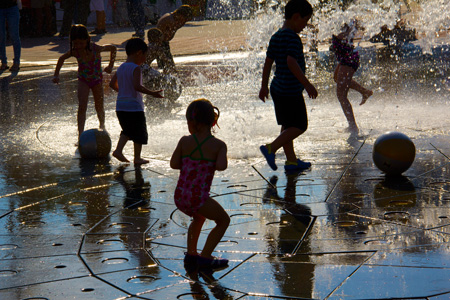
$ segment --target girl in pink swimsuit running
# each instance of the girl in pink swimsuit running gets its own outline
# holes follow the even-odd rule
[[[215,170],[221,171],[227,169],[227,147],[225,143],[212,135],[211,130],[216,123],[219,116],[219,110],[206,99],[199,99],[192,102],[188,107],[186,113],[188,128],[191,135],[182,137],[179,142],[172,156],[170,163],[171,168],[180,170],[180,174],[174,197],[175,203],[178,209],[192,218],[192,222],[189,226],[187,240],[187,252],[184,259],[185,267],[213,268],[214,269],[226,267],[228,263],[228,259],[213,257],[212,253],[227,229],[230,221],[229,216],[218,202],[210,197],[209,193]],[[197,245],[200,233],[206,218],[212,220],[217,224],[209,233],[204,247],[199,255],[197,251]]]
[[[84,130],[88,101],[89,91],[92,90],[95,106],[101,129],[105,129],[105,122],[104,101],[102,79],[101,56],[101,52],[110,51],[110,64],[103,70],[108,73],[112,72],[117,50],[115,46],[111,45],[105,45],[101,46],[91,42],[87,28],[83,25],[72,25],[70,35],[70,50],[61,56],[58,61],[54,74],[53,83],[59,83],[59,74],[60,70],[63,65],[65,60],[71,57],[76,57],[78,64],[78,98],[79,104],[77,116],[78,129],[79,137]]]
[[[334,52],[338,63],[334,73],[334,80],[337,84],[337,96],[349,125],[349,131],[353,134],[358,134],[359,130],[355,120],[352,106],[348,98],[349,89],[353,89],[361,93],[362,97],[361,105],[363,105],[373,93],[370,89],[365,88],[353,79],[353,76],[359,66],[359,54],[356,50],[353,44],[353,39],[359,27],[356,20],[353,20],[349,25],[345,24],[342,32],[337,35],[338,36],[333,35],[330,50]]]

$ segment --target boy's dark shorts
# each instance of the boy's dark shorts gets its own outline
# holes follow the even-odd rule
[[[277,123],[285,128],[294,127],[306,131],[308,126],[307,112],[304,99],[301,93],[295,96],[289,96],[281,95],[271,89],[271,96],[273,100],[275,108]]]
[[[120,125],[122,129],[121,135],[124,135],[134,142],[140,144],[144,144],[144,145],[148,143],[148,135],[146,123],[145,113],[142,111],[135,112],[119,111],[115,111],[118,118]]]

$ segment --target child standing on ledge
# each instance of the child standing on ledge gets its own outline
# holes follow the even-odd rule
[[[142,93],[150,95],[157,98],[163,98],[160,91],[152,91],[146,88],[142,85],[141,72],[140,66],[145,62],[147,47],[146,43],[140,38],[131,38],[127,43],[125,48],[127,56],[127,60],[118,69],[111,80],[110,87],[118,92],[116,107],[116,112],[120,125],[122,129],[117,146],[112,155],[122,162],[130,162],[123,154],[123,150],[127,142],[131,139],[134,143],[134,165],[147,164],[149,161],[141,157],[142,145],[147,144],[148,138]]]
[[[209,196],[209,192],[213,179],[215,170],[221,171],[227,169],[227,147],[225,143],[212,135],[211,129],[216,125],[220,112],[207,99],[199,99],[192,102],[187,108],[186,115],[190,135],[181,138],[171,158],[170,165],[172,169],[180,169],[180,174],[174,197],[175,203],[178,209],[192,218],[192,222],[189,226],[187,240],[187,250],[184,260],[185,268],[197,267],[201,268],[216,269],[226,267],[228,263],[227,259],[212,256],[212,252],[220,241],[229,225],[230,219],[228,215],[220,204]],[[213,220],[216,224],[209,234],[204,247],[199,255],[197,251],[197,244],[205,219]]]
[[[268,144],[260,146],[260,150],[273,170],[278,169],[275,160],[275,154],[278,149],[283,147],[287,160],[284,166],[286,171],[304,170],[310,167],[311,163],[297,159],[292,141],[305,132],[308,124],[306,108],[302,93],[305,88],[310,98],[315,99],[318,94],[315,88],[305,76],[306,65],[303,50],[303,45],[298,33],[304,29],[312,15],[312,6],[305,0],[290,0],[285,7],[285,21],[282,28],[273,35],[270,40],[263,69],[261,89],[258,96],[264,103],[269,94],[268,82],[272,66],[275,61],[276,67],[275,75],[270,87],[270,93],[274,103],[277,122],[281,127],[281,133],[275,140]]]
[[[110,64],[103,70],[108,73],[112,72],[117,50],[115,46],[111,45],[104,45],[102,46],[92,43],[87,29],[84,25],[79,24],[77,25],[72,25],[70,33],[70,50],[61,56],[58,60],[53,79],[54,83],[60,83],[59,74],[60,70],[64,64],[65,60],[73,56],[77,59],[78,65],[78,101],[79,103],[77,116],[78,130],[79,137],[83,133],[85,125],[89,93],[92,90],[96,110],[99,121],[99,128],[105,129],[105,121],[104,100],[102,76],[101,57],[101,52],[110,51]]]

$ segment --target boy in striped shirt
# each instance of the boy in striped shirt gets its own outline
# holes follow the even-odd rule
[[[315,99],[318,94],[316,89],[305,76],[305,70],[306,66],[302,42],[298,35],[306,26],[312,15],[312,6],[305,0],[290,0],[285,7],[285,21],[282,28],[273,35],[270,40],[263,69],[262,82],[259,97],[264,103],[269,94],[268,83],[272,66],[275,61],[276,67],[275,75],[270,86],[270,93],[274,103],[277,122],[281,127],[281,134],[271,143],[260,146],[260,150],[273,170],[278,169],[275,160],[275,153],[279,148],[283,147],[286,156],[285,171],[291,171],[308,169],[312,164],[298,159],[294,149],[293,140],[305,132],[308,124],[306,108],[302,93],[305,88],[310,98]]]

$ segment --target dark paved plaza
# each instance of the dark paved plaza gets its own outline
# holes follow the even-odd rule
[[[272,171],[260,155],[258,147],[276,136],[278,130],[271,102],[264,104],[257,99],[257,90],[242,88],[238,68],[240,58],[201,57],[176,56],[184,84],[182,97],[175,103],[157,104],[148,99],[147,115],[150,140],[142,153],[151,162],[141,167],[121,164],[113,158],[98,160],[81,159],[76,150],[76,73],[73,65],[63,68],[61,85],[51,83],[57,51],[46,59],[51,43],[44,43],[32,51],[24,51],[22,68],[18,74],[2,73],[0,77],[1,92],[0,251],[0,299],[366,299],[450,299],[450,159],[449,82],[447,73],[424,78],[412,61],[389,65],[396,70],[397,77],[384,65],[370,77],[374,94],[364,106],[357,106],[355,94],[351,95],[361,135],[353,138],[346,131],[346,122],[335,95],[331,74],[323,82],[317,74],[319,98],[307,101],[309,130],[296,141],[295,147],[305,160],[312,162],[312,169],[299,173],[285,173],[282,169],[284,153],[277,154],[278,171]],[[231,218],[231,224],[214,254],[230,259],[229,268],[216,272],[187,273],[183,264],[189,218],[175,208],[173,198],[178,172],[169,168],[169,160],[179,138],[188,133],[184,113],[189,102],[202,96],[208,98],[221,109],[220,129],[215,133],[229,146],[229,168],[223,172],[217,172],[210,193],[225,209]],[[371,157],[375,138],[388,131],[399,131],[409,136],[416,146],[415,162],[402,176],[390,178],[376,168]],[[105,87],[106,125],[114,147],[121,131],[114,112],[116,94]],[[86,129],[99,126],[91,102]],[[201,248],[213,224],[207,220],[199,242]],[[111,42],[128,39],[129,31],[119,36],[111,35]],[[449,51],[447,46],[440,57],[447,61]],[[360,78],[367,79],[369,75],[363,71]],[[427,68],[429,62],[418,60]],[[132,147],[125,150],[132,157]],[[105,86],[110,77],[105,75]]]

